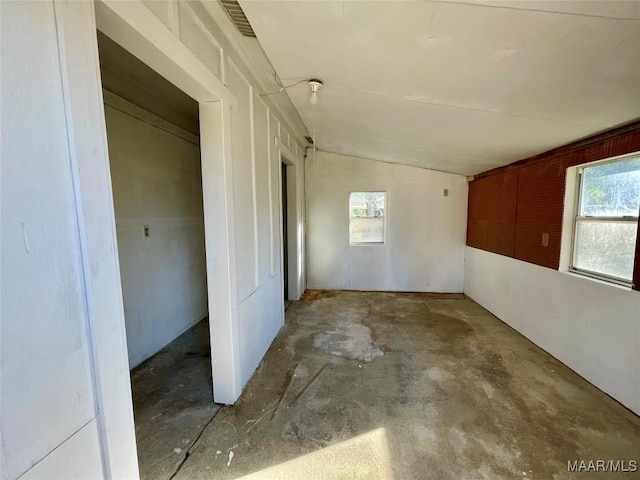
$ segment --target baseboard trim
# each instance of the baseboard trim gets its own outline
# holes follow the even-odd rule
[[[159,351],[178,337],[204,319],[208,316],[208,312],[205,312],[198,315],[187,324],[182,326],[151,345],[141,352],[129,358],[129,366],[130,370],[136,367]]]

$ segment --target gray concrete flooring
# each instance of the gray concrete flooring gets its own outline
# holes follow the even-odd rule
[[[182,463],[189,449],[219,408],[213,401],[210,356],[209,329],[208,321],[204,320],[183,334],[155,355],[134,369],[131,373],[137,446],[141,480],[161,480],[171,478]]]
[[[178,420],[168,422],[173,428],[184,423],[186,432],[148,448],[163,448],[165,457],[185,437],[173,479],[231,479],[251,474],[249,478],[272,479],[294,478],[301,479],[514,479],[638,478],[638,474],[568,473],[567,462],[577,460],[640,460],[640,419],[463,295],[339,292],[310,292],[287,309],[287,322],[235,406],[220,408],[193,445],[193,424],[203,425],[207,415],[189,425]],[[182,388],[166,387],[167,395],[186,394]],[[140,456],[153,456],[139,439]],[[168,374],[168,378],[184,383],[181,375]]]

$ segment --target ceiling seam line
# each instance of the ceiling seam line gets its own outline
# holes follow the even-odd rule
[[[449,5],[453,4],[456,5],[462,5],[474,7],[489,8],[512,10],[540,13],[575,16],[579,17],[605,19],[620,21],[627,21],[640,22],[640,18],[610,16],[591,14],[586,14],[571,12],[565,12],[552,10],[548,10],[529,8],[520,8],[512,6],[507,6],[488,4],[481,4],[468,2],[437,0],[426,0],[426,2]]]
[[[468,111],[472,111],[484,113],[491,113],[516,117],[521,118],[532,118],[544,120],[550,120],[562,123],[573,125],[589,127],[594,125],[584,123],[580,123],[548,117],[533,115],[520,114],[509,112],[505,112],[497,110],[487,110],[476,108],[472,108],[451,104],[440,103],[415,100],[389,95],[385,95],[372,92],[331,87],[325,87],[326,90],[331,90],[348,93],[354,93],[392,99],[412,103],[458,109]]]

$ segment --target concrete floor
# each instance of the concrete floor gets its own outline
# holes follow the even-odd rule
[[[137,445],[141,480],[165,480],[171,478],[181,465],[189,448],[216,413],[220,406],[213,403],[209,334],[209,326],[207,321],[203,320],[131,372]]]
[[[308,292],[303,299],[290,305],[285,326],[235,406],[220,408],[194,444],[183,452],[173,479],[230,479],[253,473],[249,478],[350,479],[504,479],[523,478],[544,479],[613,478],[611,473],[568,473],[567,462],[577,460],[640,460],[640,419],[463,295],[448,295],[342,292]],[[170,452],[181,437],[192,439],[192,429],[159,446]],[[615,474],[615,478],[639,478],[637,473]]]

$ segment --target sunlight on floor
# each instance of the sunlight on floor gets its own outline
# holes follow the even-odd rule
[[[380,428],[340,443],[249,475],[241,478],[245,480],[278,480],[283,478],[294,479],[316,480],[333,479],[392,480],[393,477],[387,441],[384,427]]]

